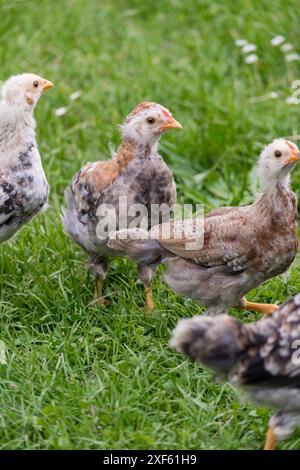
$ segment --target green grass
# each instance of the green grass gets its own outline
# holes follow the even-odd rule
[[[36,72],[55,82],[56,88],[43,97],[36,111],[39,144],[51,189],[49,210],[22,229],[16,238],[0,248],[1,291],[0,306],[0,340],[6,344],[7,364],[0,367],[0,449],[73,449],[114,448],[258,449],[262,447],[269,414],[269,410],[257,409],[247,402],[241,403],[231,385],[213,383],[211,373],[175,354],[168,346],[170,332],[179,318],[192,316],[200,309],[189,300],[174,295],[157,276],[154,289],[157,308],[151,317],[146,317],[142,311],[143,291],[136,283],[136,268],[126,260],[113,261],[106,285],[106,292],[113,302],[103,311],[92,308],[93,282],[86,270],[85,255],[63,233],[59,215],[63,189],[84,162],[108,157],[110,144],[117,146],[120,141],[117,125],[140,100],[156,100],[169,108],[185,129],[162,136],[161,153],[174,172],[181,200],[205,203],[206,209],[227,204],[237,204],[251,200],[255,181],[251,172],[262,145],[279,136],[299,135],[299,107],[285,104],[285,98],[291,94],[291,81],[300,78],[299,62],[286,63],[280,49],[270,46],[272,36],[283,33],[296,49],[300,42],[300,17],[298,1],[241,0],[219,2],[187,0],[141,2],[137,0],[0,1],[0,49],[1,79],[23,71]],[[249,298],[280,303],[300,290],[299,263],[297,259],[289,279],[273,279],[250,294]],[[233,40],[243,37],[257,45],[259,62],[248,66]],[[300,432],[279,446],[285,450],[300,447]],[[292,186],[300,196],[300,169],[295,169]],[[279,99],[252,100],[273,91],[279,92]],[[54,116],[54,109],[68,105],[68,112],[61,118]],[[82,91],[81,98],[71,103],[68,96],[78,89]],[[255,315],[248,314],[246,321],[255,320]]]

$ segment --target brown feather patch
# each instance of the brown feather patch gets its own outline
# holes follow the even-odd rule
[[[81,174],[81,181],[91,182],[95,190],[98,191],[107,187],[111,185],[113,182],[119,175],[121,171],[128,163],[133,158],[134,154],[134,147],[132,143],[128,140],[124,140],[120,146],[116,155],[114,159],[110,161],[105,161],[94,163],[89,164],[84,167]]]
[[[132,111],[127,117],[125,122],[129,123],[131,119],[141,112],[146,110],[156,105],[156,104],[157,103],[144,101],[144,102],[139,103]]]

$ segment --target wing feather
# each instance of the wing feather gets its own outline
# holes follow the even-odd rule
[[[211,268],[224,267],[231,272],[244,270],[255,256],[257,251],[255,241],[255,228],[246,222],[249,216],[240,206],[236,208],[229,208],[223,213],[216,212],[204,218],[204,222],[200,219],[190,219],[182,221],[176,221],[172,223],[169,232],[166,224],[156,227],[152,231],[152,236],[157,238],[161,245],[172,253],[183,258],[191,260],[200,265]]]

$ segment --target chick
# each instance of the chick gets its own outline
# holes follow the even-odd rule
[[[25,223],[29,221],[45,207],[48,197],[48,185],[42,165],[35,135],[36,124],[33,113],[40,96],[47,90],[54,86],[51,82],[31,73],[25,73],[12,77],[5,82],[2,89],[2,100],[0,104],[0,242],[4,242],[12,237]]]
[[[170,344],[173,348],[212,369],[220,378],[230,381],[234,386],[242,388],[258,406],[265,406],[273,408],[278,412],[271,417],[265,444],[265,450],[273,450],[277,442],[289,436],[300,423],[300,356],[299,352],[300,342],[300,293],[283,305],[271,316],[252,324],[245,324],[225,314],[215,318],[204,316],[196,316],[191,319],[183,319],[179,321],[173,332]]]
[[[248,206],[226,207],[214,210],[204,218],[204,229],[200,220],[192,219],[171,223],[170,231],[166,224],[156,227],[141,240],[136,240],[137,234],[132,230],[110,233],[109,246],[127,254],[142,266],[152,267],[163,261],[167,266],[166,281],[173,290],[208,306],[208,314],[213,315],[220,314],[234,306],[267,314],[277,309],[276,305],[247,302],[244,295],[268,279],[284,272],[294,260],[298,244],[296,230],[297,208],[296,198],[289,185],[290,172],[295,163],[300,160],[300,154],[297,146],[283,139],[277,139],[263,150],[259,160],[258,169],[262,187],[262,191],[253,204]],[[178,240],[178,233],[183,235]]]
[[[166,130],[183,127],[175,120],[167,109],[160,105],[152,102],[142,102],[128,115],[124,123],[120,127],[123,140],[112,160],[89,163],[82,168],[75,176],[70,187],[65,192],[66,207],[63,211],[62,217],[64,229],[73,239],[81,247],[89,254],[90,260],[89,266],[96,278],[95,301],[98,306],[106,305],[107,301],[102,294],[103,284],[108,268],[108,259],[119,254],[116,250],[107,248],[107,235],[98,232],[101,209],[108,205],[115,210],[116,218],[116,227],[119,227],[119,209],[120,197],[125,197],[128,209],[128,223],[133,220],[129,210],[136,204],[141,205],[147,209],[146,228],[151,229],[151,204],[165,204],[169,209],[176,201],[176,188],[171,172],[158,153],[157,148],[160,137]],[[152,267],[138,265],[139,278],[144,285],[146,293],[146,311],[152,310],[153,306],[151,283],[154,272]]]

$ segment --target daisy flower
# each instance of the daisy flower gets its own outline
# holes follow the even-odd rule
[[[245,59],[245,63],[248,64],[252,64],[256,62],[257,62],[258,58],[259,57],[255,54],[249,54]]]
[[[64,113],[65,115],[68,109],[67,107],[61,107],[56,109],[55,108],[54,114],[58,117],[60,117],[64,115]]]
[[[278,46],[282,44],[285,40],[284,36],[280,35],[276,35],[278,36],[273,37],[271,41],[271,45],[274,46]]]

